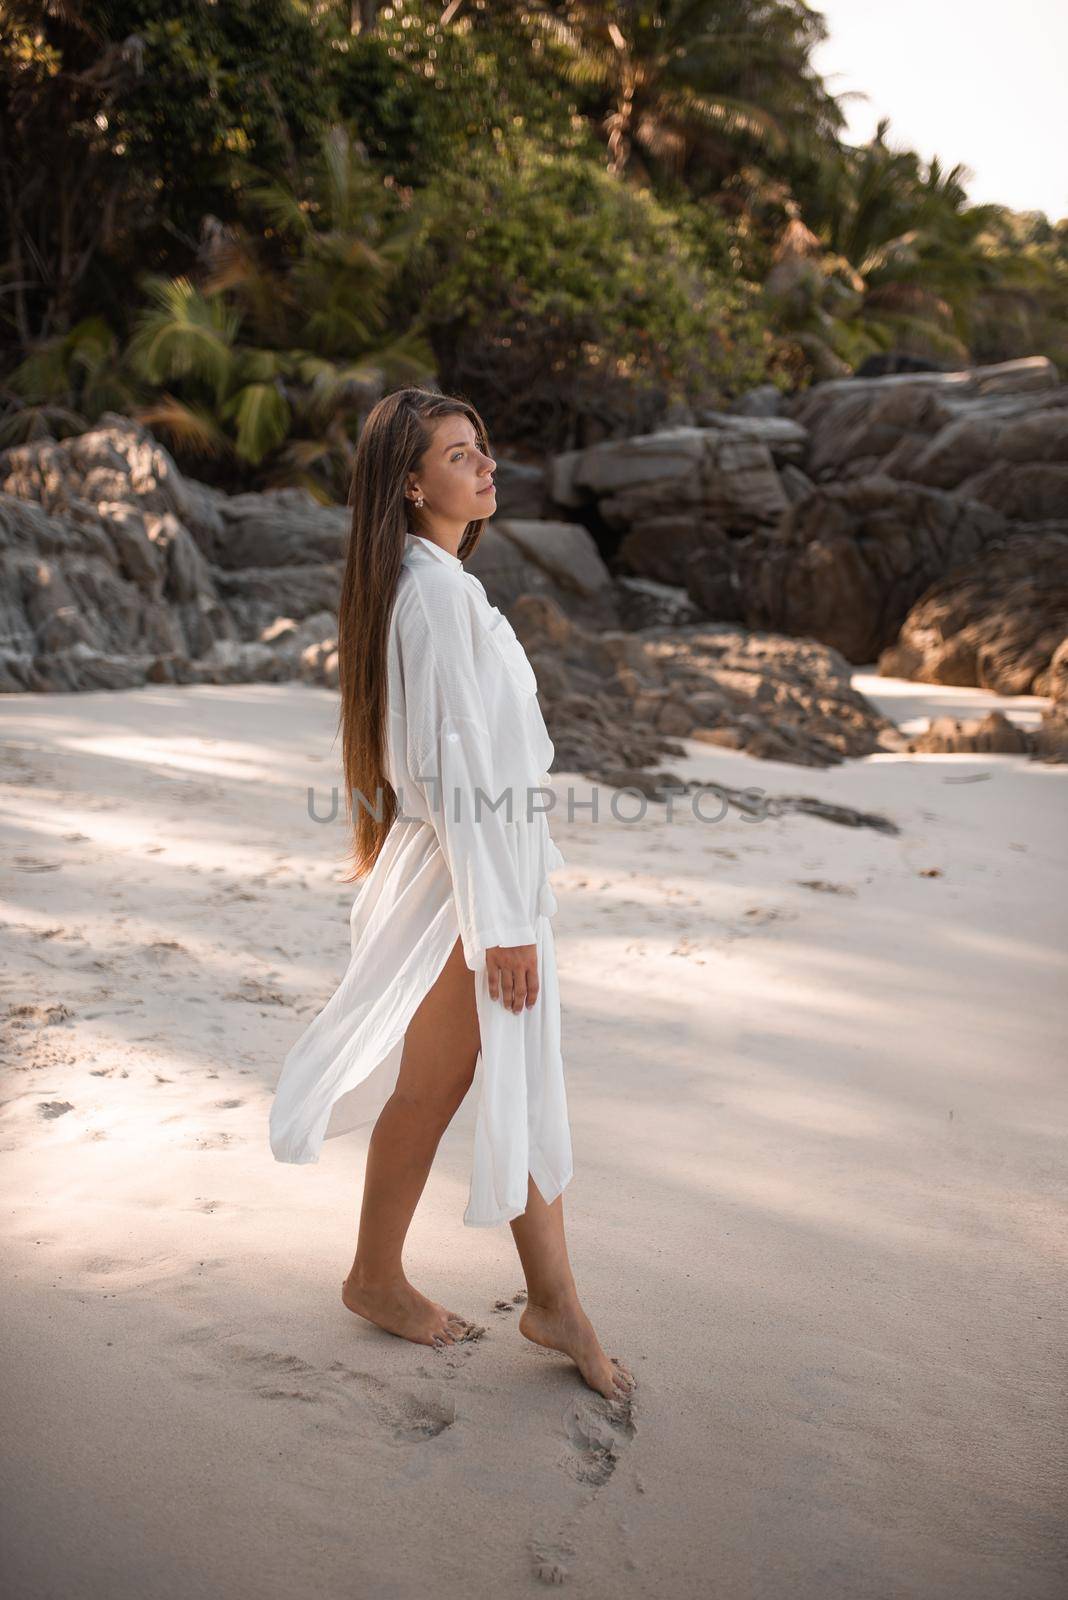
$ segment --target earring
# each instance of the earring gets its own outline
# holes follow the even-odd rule
[[[421,491],[416,499],[414,497],[413,504],[417,507],[422,507],[424,500]]]

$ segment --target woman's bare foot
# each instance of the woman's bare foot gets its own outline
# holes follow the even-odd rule
[[[471,1336],[477,1325],[425,1297],[403,1278],[381,1284],[370,1284],[354,1279],[351,1273],[342,1285],[342,1301],[349,1310],[391,1333],[418,1343],[443,1347]]]
[[[519,1331],[534,1343],[570,1355],[587,1384],[608,1399],[617,1400],[629,1396],[636,1386],[636,1378],[618,1358],[606,1356],[589,1319],[576,1299],[551,1306],[528,1300],[519,1320]]]

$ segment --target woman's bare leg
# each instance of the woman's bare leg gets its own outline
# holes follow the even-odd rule
[[[424,1188],[440,1139],[470,1087],[480,1046],[473,974],[464,961],[461,943],[458,939],[441,973],[417,1009],[406,1032],[401,1063],[394,1091],[379,1115],[369,1143],[356,1255],[341,1294],[347,1308],[393,1333],[423,1344],[448,1344],[471,1333],[475,1325],[419,1293],[405,1278],[401,1256],[409,1225]]]
[[[527,1283],[527,1301],[519,1322],[520,1331],[535,1343],[570,1355],[587,1383],[602,1395],[617,1400],[631,1393],[637,1383],[632,1373],[618,1358],[605,1355],[590,1320],[580,1304],[568,1256],[564,1233],[562,1194],[547,1206],[532,1177],[528,1177],[528,1201],[526,1211],[510,1223]]]

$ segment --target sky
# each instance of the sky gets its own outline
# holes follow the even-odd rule
[[[811,8],[826,17],[831,36],[813,57],[833,93],[861,89],[869,98],[844,101],[850,142],[866,142],[883,114],[891,117],[887,143],[914,148],[926,160],[937,154],[947,169],[963,162],[975,175],[966,187],[973,203],[996,201],[1018,210],[1044,210],[1053,221],[1068,216],[1068,0],[895,0],[877,5],[871,0],[810,0]]]

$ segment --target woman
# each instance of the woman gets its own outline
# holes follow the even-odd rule
[[[338,644],[343,760],[355,879],[363,880],[352,909],[349,969],[333,996],[287,1055],[270,1114],[271,1146],[279,1161],[316,1162],[323,1138],[342,1131],[338,1104],[365,1109],[390,1091],[371,1134],[355,1258],[341,1295],[348,1309],[396,1335],[441,1348],[471,1334],[474,1325],[418,1292],[402,1271],[402,1247],[439,1143],[481,1065],[470,1195],[463,1221],[475,1227],[510,1223],[526,1278],[527,1300],[518,1325],[527,1339],[570,1355],[589,1386],[615,1400],[634,1390],[634,1374],[604,1352],[579,1300],[565,1244],[561,1193],[572,1175],[551,915],[557,910],[547,873],[564,862],[545,821],[553,747],[539,709],[535,675],[511,626],[464,566],[496,505],[486,430],[473,406],[417,388],[387,395],[372,411],[360,433],[350,497],[352,524],[339,607]]]

